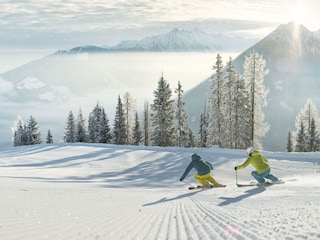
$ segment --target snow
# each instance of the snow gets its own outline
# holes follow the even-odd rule
[[[320,173],[320,153],[301,153],[261,152],[269,159],[273,174],[283,179],[287,183],[265,187],[236,187],[234,166],[239,164],[246,159],[246,151],[221,149],[175,148],[120,146],[96,144],[53,144],[6,148],[2,148],[0,154],[0,239],[9,240],[66,239],[70,240],[89,239],[320,239],[320,233]],[[212,163],[214,167],[212,174],[218,182],[227,184],[226,188],[203,190],[188,190],[188,185],[178,181],[194,152],[198,152],[202,157]],[[252,181],[250,174],[252,167],[238,171],[238,181],[245,183]],[[184,181],[196,185],[193,170]]]

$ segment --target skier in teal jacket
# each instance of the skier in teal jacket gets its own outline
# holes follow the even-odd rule
[[[209,182],[213,184],[213,187],[221,186],[210,174],[210,173],[213,168],[211,164],[209,162],[202,160],[200,156],[196,153],[191,156],[192,160],[181,177],[179,181],[183,181],[187,175],[188,175],[192,168],[195,168],[197,171],[195,177],[200,184],[204,187],[212,187],[209,183]]]

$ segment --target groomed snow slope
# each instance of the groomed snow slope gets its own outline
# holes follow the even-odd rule
[[[11,240],[64,239],[69,240],[92,239],[218,239],[320,239],[320,153],[279,153],[263,152],[270,162],[273,174],[286,181],[285,184],[262,187],[236,187],[234,166],[239,164],[246,159],[245,151],[217,149],[193,149],[79,144],[54,144],[0,149],[0,240]],[[178,180],[190,160],[190,155],[197,151],[202,157],[212,163],[215,169],[211,173],[219,182],[227,184],[226,188],[189,191],[187,186]],[[252,182],[250,174],[253,168],[249,167],[238,172],[239,182]],[[193,171],[187,176],[186,181],[196,185]]]

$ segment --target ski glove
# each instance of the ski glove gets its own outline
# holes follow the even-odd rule
[[[237,171],[237,167],[235,165],[234,170]]]
[[[181,183],[183,180],[181,177],[180,179]]]

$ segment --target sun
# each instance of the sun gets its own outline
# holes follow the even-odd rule
[[[291,15],[292,21],[293,21],[298,24],[304,24],[306,19],[305,20],[305,15],[302,7],[300,6],[301,7],[297,7],[292,10],[292,17]]]

